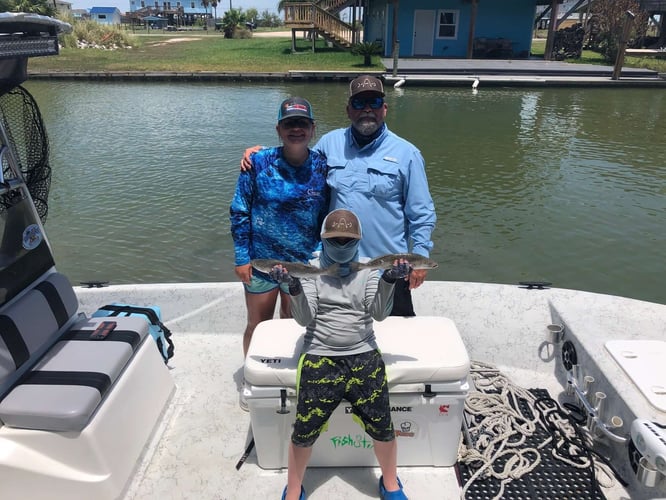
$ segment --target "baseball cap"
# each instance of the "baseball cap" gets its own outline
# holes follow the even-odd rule
[[[321,238],[326,239],[339,237],[357,239],[361,239],[361,227],[360,222],[354,213],[345,209],[336,209],[328,214],[323,223],[323,230],[321,234]]]
[[[382,82],[381,80],[373,76],[367,75],[363,75],[354,79],[350,82],[349,91],[350,97],[363,92],[375,92],[383,96],[385,95]]]
[[[281,103],[278,114],[278,122],[291,117],[304,117],[314,121],[311,105],[307,100],[300,97],[291,97],[286,99]]]

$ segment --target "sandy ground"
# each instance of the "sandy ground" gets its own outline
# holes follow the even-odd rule
[[[283,37],[290,38],[291,36],[291,31],[271,31],[269,32],[253,32],[253,37]]]

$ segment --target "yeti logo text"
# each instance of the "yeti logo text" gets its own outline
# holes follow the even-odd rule
[[[260,361],[263,364],[277,364],[281,363],[281,359],[279,358],[261,358]]]

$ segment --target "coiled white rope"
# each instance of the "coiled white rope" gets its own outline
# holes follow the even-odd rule
[[[551,430],[546,427],[535,408],[536,396],[527,390],[515,385],[495,367],[489,364],[473,361],[471,367],[471,376],[475,389],[471,391],[465,402],[465,412],[473,417],[468,430],[468,444],[461,443],[459,450],[459,462],[478,468],[462,487],[461,496],[463,500],[471,485],[478,479],[492,478],[499,482],[499,490],[493,499],[502,499],[506,485],[535,469],[541,462],[541,449],[552,443]],[[578,469],[591,467],[590,455],[572,441],[576,436],[576,431],[571,422],[553,410],[548,416],[550,424],[555,427],[560,435],[552,450],[552,456]],[[526,440],[536,432],[538,425],[550,434],[536,447],[523,447]],[[612,482],[603,481],[603,487],[615,483],[612,474],[602,462],[594,461],[598,477],[601,473]],[[527,419],[518,409],[521,398],[532,409],[533,419]],[[502,468],[498,470],[498,459],[508,456]]]

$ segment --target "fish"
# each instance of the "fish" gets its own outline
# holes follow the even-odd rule
[[[339,264],[334,264],[326,268],[321,268],[299,262],[289,262],[272,259],[253,259],[250,263],[254,268],[268,275],[275,265],[280,265],[287,269],[290,275],[299,278],[306,277],[304,278],[314,277],[320,275],[338,275]]]
[[[304,277],[309,278],[321,275],[338,275],[340,265],[336,263],[326,268],[321,268],[299,262],[289,262],[271,259],[254,259],[249,263],[256,269],[268,275],[274,266],[280,265],[287,269],[290,275],[300,278]],[[430,259],[417,254],[405,253],[398,254],[389,254],[381,256],[364,263],[356,262],[349,263],[351,272],[356,272],[363,269],[390,269],[393,265],[393,261],[403,259],[408,261],[412,269],[433,269],[438,267],[438,263]]]
[[[352,263],[351,268],[353,270],[366,269],[390,269],[393,265],[394,261],[403,259],[407,261],[412,269],[433,269],[438,267],[438,263],[430,259],[420,255],[411,253],[401,253],[397,254],[389,254],[378,257],[364,263]]]

